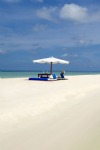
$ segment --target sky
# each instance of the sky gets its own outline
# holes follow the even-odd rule
[[[34,64],[32,61],[36,59],[40,59],[50,57],[52,56],[61,59],[71,62],[67,65],[53,65],[53,70],[58,70],[63,69],[69,71],[100,71],[100,0],[0,0],[0,70],[44,70],[43,66],[44,67],[48,68],[49,66],[45,64]]]

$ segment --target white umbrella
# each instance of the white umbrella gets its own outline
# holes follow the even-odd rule
[[[33,60],[33,63],[49,63],[50,65],[50,74],[52,74],[52,64],[58,64],[56,63],[65,64],[69,64],[69,61],[67,61],[60,59],[52,57],[48,57],[50,58],[39,59],[37,60]]]

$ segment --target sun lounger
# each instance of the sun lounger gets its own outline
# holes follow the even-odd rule
[[[29,80],[33,80],[42,81],[57,81],[56,75],[54,74],[53,74],[48,77],[43,77],[45,78],[41,77],[43,78],[39,77],[33,77],[29,78]]]

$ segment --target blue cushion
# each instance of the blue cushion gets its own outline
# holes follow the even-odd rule
[[[54,74],[52,74],[54,80],[55,78],[56,80],[56,75]]]
[[[29,80],[35,80],[46,81],[49,79],[47,78],[40,78],[32,77],[34,78],[29,78]]]
[[[64,74],[60,74],[61,78],[64,78]]]

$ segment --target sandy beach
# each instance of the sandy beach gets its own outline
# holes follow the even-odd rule
[[[52,81],[30,81],[26,78],[18,78],[0,79],[0,150],[100,150],[100,89],[100,75],[82,75],[78,76],[67,76],[68,80]]]

